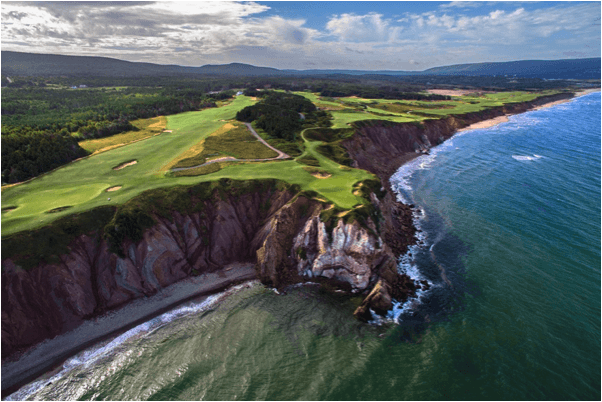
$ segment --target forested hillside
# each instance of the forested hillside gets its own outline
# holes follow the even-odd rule
[[[246,122],[256,122],[256,126],[262,129],[272,137],[284,139],[288,141],[294,141],[296,135],[303,126],[309,122],[313,122],[321,118],[328,125],[328,114],[322,111],[318,111],[313,103],[304,97],[297,95],[271,91],[260,93],[256,91],[250,91],[245,93],[263,97],[262,101],[252,106],[248,106],[237,113],[236,118],[241,121]]]
[[[23,88],[3,88],[2,93],[2,183],[13,183],[25,180],[55,168],[87,154],[78,144],[80,140],[106,137],[123,132],[136,129],[130,122],[136,119],[167,115],[206,108],[215,107],[218,100],[230,98],[234,95],[234,91],[222,91],[218,93],[209,94],[203,89],[182,89],[175,87],[142,87],[132,88],[114,87],[69,89],[55,86],[44,87],[28,86]]]

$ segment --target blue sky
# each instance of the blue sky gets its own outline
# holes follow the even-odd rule
[[[109,56],[125,60],[194,66],[238,62],[281,68],[307,69],[420,70],[443,65],[492,61],[600,57],[600,2],[344,2],[3,2],[2,7],[2,50],[60,54]]]

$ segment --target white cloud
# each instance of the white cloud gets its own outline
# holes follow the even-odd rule
[[[480,7],[485,4],[485,3],[478,1],[451,1],[453,2],[446,3],[439,6],[439,8],[443,9],[458,8],[475,8]]]
[[[495,6],[501,4],[510,5],[515,6],[522,3],[539,3],[539,1],[452,1],[452,2],[440,5],[439,8],[445,9],[456,8],[476,8],[486,6]]]
[[[555,7],[531,11],[527,11],[522,7],[510,12],[498,9],[485,14],[473,16],[443,14],[435,12],[407,15],[406,19],[410,25],[405,31],[425,35],[436,35],[440,38],[463,38],[491,44],[521,44],[534,41],[538,38],[545,38],[557,32],[564,31],[569,35],[573,32],[586,29],[599,15],[600,8],[599,4],[588,3],[571,6]]]
[[[542,4],[534,10],[532,6],[524,8],[512,3],[500,7],[498,3],[482,3],[479,8],[468,9],[469,5],[449,3],[447,8],[432,6],[433,11],[390,16],[374,12],[360,15],[349,13],[334,15],[320,28],[309,23],[314,16],[287,18],[277,15],[265,15],[271,4],[264,5],[251,2],[194,2],[190,3],[168,2],[147,3],[125,2],[61,2],[23,3],[1,2],[2,49],[46,53],[100,55],[135,61],[148,61],[167,64],[198,65],[211,63],[244,62],[283,68],[303,68],[307,66],[318,68],[404,69],[415,70],[440,65],[495,60],[513,60],[533,58],[561,58],[570,55],[599,56],[600,40],[600,2]]]
[[[326,25],[326,29],[332,34],[337,36],[341,41],[348,42],[384,42],[396,39],[402,27],[392,27],[390,19],[383,19],[383,14],[370,13],[365,15],[345,14],[333,16]]]

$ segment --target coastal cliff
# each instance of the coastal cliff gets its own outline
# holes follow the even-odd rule
[[[379,176],[384,183],[388,183],[389,177],[402,165],[412,159],[428,151],[431,147],[435,146],[452,137],[455,132],[474,123],[506,115],[518,114],[552,102],[570,99],[574,97],[574,93],[561,93],[552,95],[540,97],[530,102],[512,103],[477,112],[455,115],[440,119],[425,120],[419,123],[396,123],[380,120],[366,120],[353,123],[356,131],[353,137],[344,141],[342,145],[348,152],[356,167],[366,170]]]
[[[374,312],[383,314],[392,307],[393,300],[404,301],[424,284],[413,282],[408,276],[397,274],[397,257],[416,241],[411,206],[399,204],[389,189],[388,177],[402,164],[451,137],[456,130],[475,122],[507,114],[519,113],[548,102],[570,98],[574,94],[559,94],[537,100],[439,120],[428,120],[418,124],[371,121],[356,123],[356,133],[342,143],[356,166],[374,173],[381,178],[383,190],[368,192],[370,214],[329,214],[333,206],[319,200],[295,186],[273,180],[241,182],[226,180],[184,188],[155,191],[154,195],[142,194],[122,206],[105,212],[106,220],[89,228],[66,217],[53,227],[59,232],[33,231],[21,237],[17,235],[3,240],[2,279],[2,358],[8,357],[23,349],[76,327],[84,321],[116,308],[134,299],[154,294],[166,287],[187,277],[218,271],[233,262],[250,262],[255,264],[257,276],[265,284],[278,288],[304,281],[325,282],[340,289],[367,296],[354,314],[362,320],[369,320]],[[6,254],[11,245],[40,242],[21,252],[15,248]],[[57,237],[68,237],[68,243],[57,245]],[[44,250],[56,250],[55,255]]]
[[[255,263],[257,276],[265,284],[278,288],[304,281],[325,280],[335,287],[356,293],[367,292],[378,282],[392,289],[408,283],[409,279],[396,273],[396,256],[380,237],[372,219],[346,221],[335,216],[323,223],[320,214],[332,208],[331,204],[319,201],[300,191],[298,187],[273,180],[247,181],[222,180],[214,183],[204,183],[186,188],[171,189],[172,200],[161,202],[157,199],[166,199],[166,194],[142,194],[107,215],[112,217],[103,227],[87,231],[81,223],[68,217],[58,222],[50,235],[43,231],[27,233],[37,242],[55,243],[55,237],[74,233],[62,253],[40,256],[32,262],[16,251],[2,261],[2,357],[7,357],[17,351],[77,327],[86,319],[91,319],[137,298],[153,295],[162,289],[187,277],[220,271],[229,264],[240,262]],[[5,240],[5,246],[28,241],[18,237]],[[386,311],[391,305],[379,300],[377,310]],[[31,255],[33,250],[27,249],[23,254]],[[116,236],[126,231],[129,236]],[[372,195],[374,202],[380,201]]]

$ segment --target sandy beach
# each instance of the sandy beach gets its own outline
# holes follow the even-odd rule
[[[503,116],[499,116],[495,118],[478,122],[458,130],[459,132],[476,129],[482,129],[491,127],[508,121],[508,115]],[[600,92],[600,88],[593,88],[577,92],[573,98],[569,99],[560,100],[547,103],[536,107],[531,110],[538,110],[558,105],[564,103],[569,102],[578,97],[586,95],[590,93],[596,92]]]
[[[509,116],[505,115],[504,116],[500,116],[492,119],[482,121],[475,123],[463,128],[458,130],[458,132],[459,132],[476,129],[482,129],[491,127],[501,123],[507,122],[508,121],[508,117]]]
[[[54,369],[68,358],[81,351],[97,343],[115,336],[166,312],[187,301],[220,292],[235,284],[257,278],[253,264],[232,264],[217,272],[206,274],[195,277],[190,277],[166,287],[153,296],[137,299],[118,309],[109,312],[102,316],[86,321],[81,325],[73,330],[45,341],[24,353],[17,361],[2,362],[1,373],[2,399],[22,386],[50,370]]]

